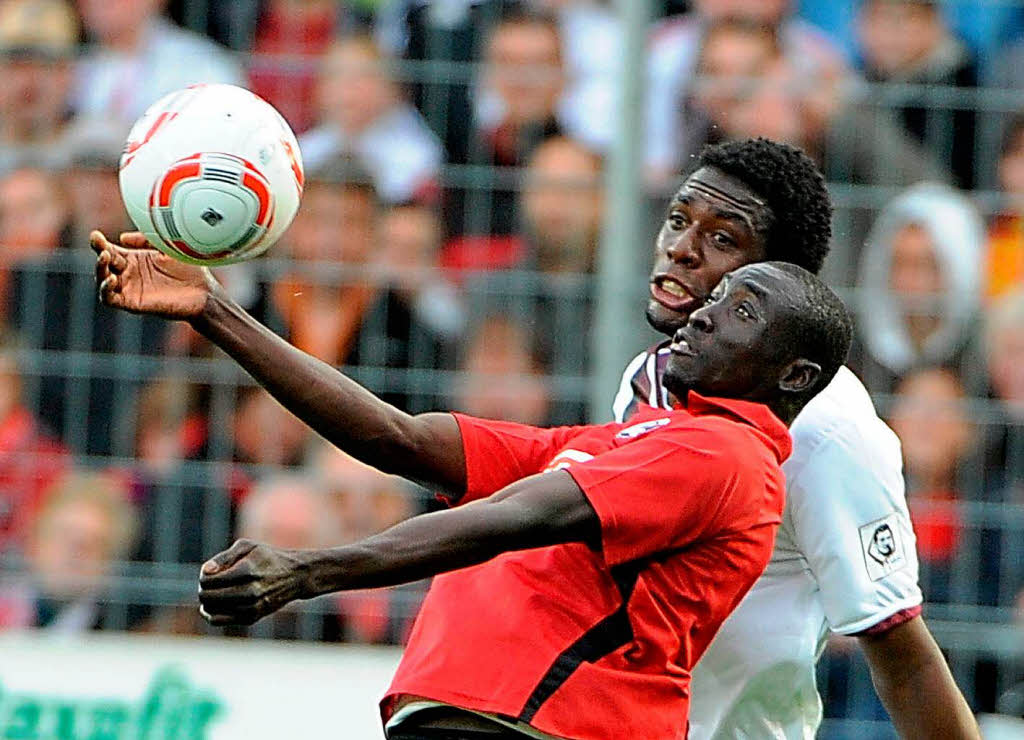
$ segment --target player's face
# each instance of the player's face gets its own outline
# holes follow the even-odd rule
[[[693,173],[675,195],[656,241],[654,266],[650,278],[650,297],[646,312],[649,323],[658,331],[670,336],[686,323],[691,313],[701,307],[712,290],[725,274],[752,262],[763,261],[767,255],[763,236],[772,213],[760,197],[739,181],[714,168],[704,167]]]
[[[875,536],[876,544],[880,552],[884,555],[889,555],[895,550],[892,532],[887,528],[883,528],[878,531]]]
[[[780,339],[780,324],[793,309],[786,295],[799,289],[788,275],[769,265],[757,264],[741,268],[725,276],[712,292],[704,306],[694,311],[686,324],[675,333],[664,381],[666,388],[678,397],[685,397],[686,390],[694,390],[706,395],[765,401],[778,393],[779,382],[790,359]]]

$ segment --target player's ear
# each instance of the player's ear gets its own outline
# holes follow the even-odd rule
[[[793,394],[800,394],[811,388],[821,375],[821,366],[805,358],[799,358],[789,363],[783,370],[779,382],[779,389],[785,392]]]

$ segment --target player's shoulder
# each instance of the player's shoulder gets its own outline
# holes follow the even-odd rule
[[[671,423],[666,426],[666,437],[698,454],[717,461],[726,467],[747,471],[760,475],[767,468],[776,469],[789,443],[776,438],[777,433],[785,434],[784,428],[776,421],[778,428],[774,434],[765,428],[764,421],[723,408],[710,413],[691,414],[684,410],[661,412],[670,414]],[[639,414],[633,419],[641,418]]]
[[[858,377],[846,367],[841,367],[830,384],[805,406],[790,428],[793,444],[793,453],[787,464],[787,475],[792,478],[799,474],[804,467],[820,465],[842,466],[832,472],[838,475],[850,470],[869,469],[879,472],[894,468],[898,472],[901,467],[901,452],[899,440],[888,426],[878,415],[870,395]]]

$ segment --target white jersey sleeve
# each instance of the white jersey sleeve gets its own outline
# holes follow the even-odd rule
[[[897,437],[877,415],[866,391],[854,374],[844,367],[831,385],[807,406],[790,429],[794,439],[794,454],[786,464],[789,525],[819,587],[828,627],[839,634],[854,634],[865,631],[899,613],[921,605],[915,542],[905,498],[900,445]],[[840,405],[845,414],[834,413]]]

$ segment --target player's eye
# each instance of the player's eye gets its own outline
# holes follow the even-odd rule
[[[668,217],[668,221],[671,228],[675,230],[682,230],[687,225],[688,221],[687,217],[683,214],[679,212],[671,212]]]
[[[704,306],[708,306],[716,302],[720,299],[720,295],[712,293],[706,297],[703,303]]]
[[[753,312],[747,304],[745,303],[738,305],[736,311],[742,318],[746,319],[750,319],[754,318]]]
[[[714,233],[712,237],[716,244],[723,246],[732,246],[736,243],[731,236],[724,232],[719,231]]]

